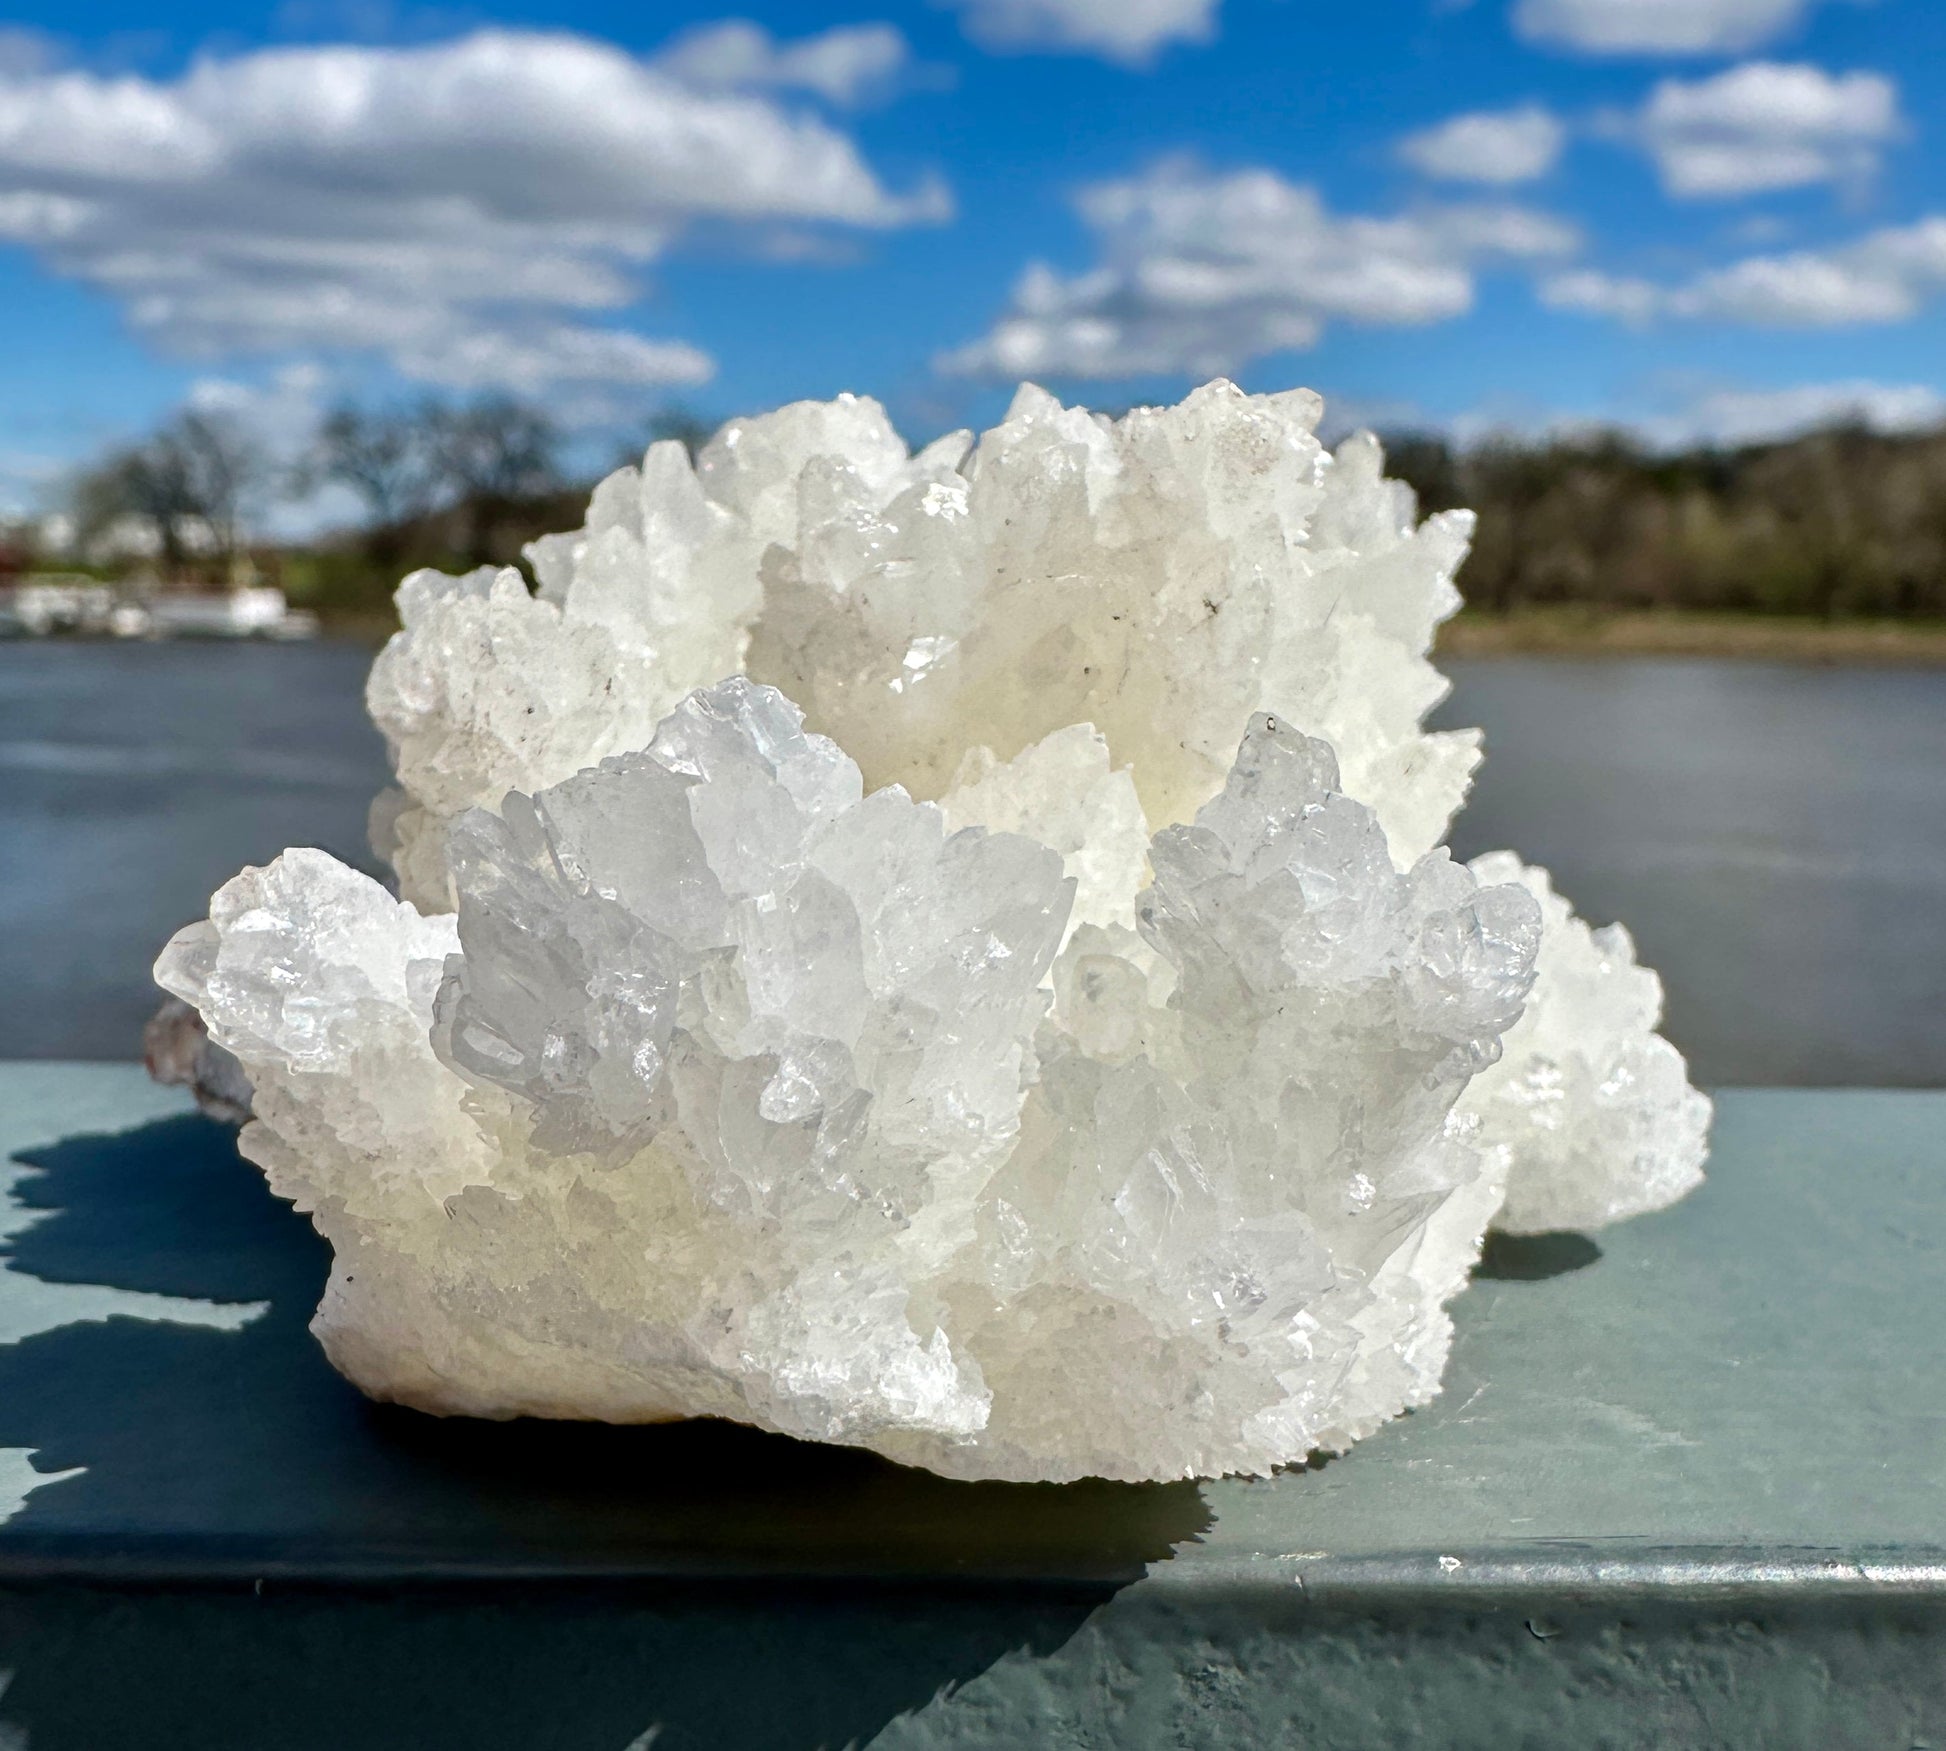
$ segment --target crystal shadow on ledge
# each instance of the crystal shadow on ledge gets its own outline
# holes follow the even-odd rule
[[[306,1222],[273,1199],[221,1126],[184,1117],[35,1150],[18,1197],[51,1213],[12,1241],[12,1267],[31,1276],[222,1301],[266,1300],[269,1310],[236,1332],[118,1319],[45,1331],[0,1350],[0,1446],[34,1448],[40,1470],[85,1469],[36,1491],[0,1533],[0,1665],[16,1671],[0,1713],[53,1751],[139,1734],[150,1747],[470,1746],[493,1740],[614,1748],[659,1725],[658,1746],[809,1747],[868,1740],[888,1719],[983,1671],[1007,1649],[1058,1647],[1098,1605],[1210,1520],[1195,1486],[960,1484],[851,1451],[710,1423],[648,1427],[445,1421],[368,1403],[332,1372],[306,1329],[328,1258]],[[221,1673],[220,1683],[184,1686],[185,1670]],[[763,1682],[748,1681],[751,1647],[762,1646]]]
[[[1475,1280],[1500,1281],[1540,1281],[1586,1269],[1602,1258],[1602,1248],[1587,1235],[1572,1231],[1549,1231],[1535,1234],[1488,1233],[1473,1275]]]

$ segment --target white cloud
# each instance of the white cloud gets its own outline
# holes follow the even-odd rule
[[[691,30],[657,58],[658,67],[699,89],[759,91],[768,89],[806,91],[842,107],[854,106],[890,90],[908,69],[909,51],[901,32],[886,23],[836,28],[797,42],[780,43],[758,24],[742,20],[729,20]]]
[[[1670,453],[1705,447],[1730,448],[1784,441],[1814,431],[1849,425],[1887,436],[1946,428],[1946,393],[1930,385],[1857,379],[1762,388],[1671,375],[1646,385],[1647,393],[1630,395],[1627,406],[1566,410],[1521,398],[1497,400],[1443,421],[1418,418],[1375,422],[1380,430],[1441,429],[1455,446],[1468,450],[1489,442],[1595,442],[1620,432],[1652,451]]]
[[[1514,11],[1515,28],[1523,37],[1594,54],[1736,54],[1770,43],[1797,25],[1816,0],[1519,0]]]
[[[1535,180],[1554,168],[1565,142],[1565,128],[1545,106],[1530,104],[1508,111],[1466,113],[1401,140],[1398,154],[1420,172],[1439,179],[1505,186]]]
[[[1218,0],[934,0],[959,11],[967,34],[984,48],[1005,51],[1039,50],[1090,54],[1128,66],[1147,66],[1165,46],[1175,43],[1205,43],[1213,39]]]
[[[1643,146],[1655,160],[1665,191],[1676,197],[1717,198],[1823,183],[1860,183],[1877,170],[1881,149],[1902,134],[1897,89],[1891,79],[1866,71],[1834,76],[1815,66],[1753,62],[1699,82],[1668,80],[1659,83],[1639,114],[1618,124],[1615,131]]]
[[[1548,308],[1607,317],[1632,325],[1643,325],[1662,312],[1665,293],[1658,285],[1642,279],[1611,275],[1595,270],[1576,270],[1552,275],[1540,283],[1540,298]]]
[[[1675,286],[1588,271],[1557,275],[1541,283],[1540,298],[1551,307],[1642,323],[1661,316],[1786,327],[1831,327],[1894,322],[1914,316],[1929,300],[1946,292],[1946,216],[1932,216],[1908,226],[1883,229],[1835,249],[1748,257]]]
[[[318,364],[306,361],[287,364],[271,374],[267,381],[256,382],[217,376],[201,377],[190,386],[184,404],[195,412],[230,416],[246,426],[270,448],[280,454],[289,454],[309,442],[317,424],[321,400],[330,385],[327,373]]]
[[[1930,385],[1855,380],[1770,389],[1716,388],[1700,392],[1681,410],[1639,422],[1643,435],[1658,447],[1672,449],[1700,445],[1736,446],[1780,440],[1836,425],[1856,425],[1886,435],[1928,430],[1946,423],[1946,396]]]
[[[1476,268],[1484,262],[1557,258],[1576,247],[1575,232],[1549,215],[1506,205],[1429,206],[1388,218],[1332,214],[1314,190],[1260,169],[1222,175],[1174,161],[1133,179],[1094,186],[1081,194],[1078,209],[1097,241],[1100,264],[1072,278],[1035,263],[1017,285],[1010,310],[985,338],[939,361],[947,371],[1010,378],[1033,376],[1215,375],[1261,355],[1313,345],[1331,320],[1390,326],[1427,324],[1464,314],[1474,302]]]
[[[517,334],[486,330],[461,333],[406,352],[402,360],[409,375],[463,389],[503,389],[535,397],[559,383],[624,386],[693,385],[708,381],[714,371],[711,359],[701,351],[684,343],[654,340],[626,331],[559,324]]]
[[[1841,326],[1898,321],[1916,314],[1928,297],[1946,286],[1946,221],[1933,221],[1931,226],[1883,234],[1847,249],[1750,258],[1705,275],[1669,295],[1669,309],[1678,316],[1724,318],[1759,325],[1792,326]]]
[[[946,194],[933,184],[904,195],[886,188],[842,131],[754,93],[707,89],[595,40],[561,34],[487,31],[412,49],[346,46],[270,50],[200,62],[175,81],[40,70],[0,78],[0,239],[29,246],[53,269],[114,295],[140,333],[191,357],[371,350],[427,382],[540,390],[551,382],[696,382],[708,363],[692,346],[643,339],[613,324],[640,297],[639,272],[694,224],[882,229],[945,216]]]

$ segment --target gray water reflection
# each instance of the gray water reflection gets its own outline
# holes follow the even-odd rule
[[[1946,1084],[1946,674],[1716,663],[1510,660],[1453,665],[1458,686],[1440,721],[1485,725],[1491,757],[1455,840],[1462,855],[1508,843],[1554,868],[1563,888],[1593,918],[1625,917],[1670,986],[1670,1027],[1706,1082]],[[0,1057],[129,1057],[152,1001],[146,972],[160,943],[241,865],[312,843],[371,868],[363,837],[367,802],[384,777],[383,750],[359,703],[367,651],[326,643],[308,646],[0,645]]]
[[[1439,721],[1484,725],[1489,755],[1454,840],[1462,856],[1506,844],[1553,868],[1561,888],[1593,920],[1625,919],[1668,986],[1669,1029],[1707,1083],[1937,1085],[1946,1082],[1946,673],[1687,661],[1499,661],[1452,665],[1457,688]]]
[[[0,644],[0,973],[8,998],[0,1010],[0,1057],[128,1058],[138,1051],[141,1025],[156,1001],[147,970],[171,931],[206,911],[209,893],[245,864],[265,862],[288,844],[313,844],[371,868],[364,823],[371,795],[386,776],[383,744],[363,716],[361,694],[370,652],[344,646]]]

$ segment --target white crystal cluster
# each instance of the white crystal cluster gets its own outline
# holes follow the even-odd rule
[[[1282,712],[1338,749],[1348,792],[1368,800],[1405,859],[1438,844],[1478,762],[1478,732],[1425,733],[1420,724],[1447,686],[1427,658],[1434,630],[1460,604],[1451,576],[1464,554],[1471,519],[1449,511],[1416,527],[1410,490],[1383,478],[1379,446],[1367,435],[1328,453],[1312,434],[1323,405],[1310,391],[1250,398],[1219,382],[1168,410],[1138,409],[1113,425],[1024,387],[1004,423],[978,442],[959,432],[910,456],[876,402],[848,396],[730,423],[692,465],[681,445],[665,441],[597,487],[584,529],[533,544],[536,594],[512,571],[413,575],[398,592],[403,628],[374,666],[368,702],[392,749],[399,788],[380,800],[373,834],[415,904],[450,906],[443,836],[459,814],[562,779],[607,755],[641,748],[684,695],[739,671],[778,687],[858,762],[870,789],[897,783],[924,801],[1059,731],[1091,725],[1132,780],[1151,825],[1187,820],[1220,787],[1250,713]]]
[[[315,1328],[337,1365],[370,1393],[437,1411],[644,1420],[718,1414],[975,1478],[1168,1477],[1259,1471],[1349,1442],[1437,1390],[1458,1292],[1487,1229],[1590,1225],[1671,1202],[1699,1178],[1709,1109],[1655,1030],[1660,990],[1619,929],[1589,933],[1537,872],[1502,854],[1463,868],[1439,846],[1478,758],[1477,736],[1422,729],[1446,685],[1427,659],[1470,528],[1462,512],[1421,522],[1368,436],[1325,450],[1313,395],[1250,397],[1223,383],[1112,423],[1025,388],[1000,428],[909,454],[871,401],[802,404],[726,427],[695,462],[668,443],[598,487],[585,528],[535,545],[536,594],[513,572],[412,576],[368,694],[399,778],[373,815],[402,897],[317,852],[295,851],[230,883],[157,965],[254,1089],[242,1147],[332,1240],[336,1265]]]

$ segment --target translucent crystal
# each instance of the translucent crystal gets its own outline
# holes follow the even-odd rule
[[[1089,923],[1133,926],[1135,897],[1147,880],[1149,831],[1129,770],[1113,768],[1107,742],[1091,725],[1081,724],[1054,732],[1006,762],[997,762],[987,747],[976,747],[965,758],[940,804],[950,825],[1032,833],[1061,853],[1078,886],[1070,928]]]
[[[1476,858],[1469,867],[1483,883],[1521,883],[1540,903],[1544,932],[1533,993],[1522,1021],[1507,1035],[1503,1057],[1469,1086],[1463,1102],[1489,1135],[1512,1150],[1509,1193],[1495,1225],[1512,1233],[1595,1227],[1674,1203],[1701,1181],[1711,1114],[1710,1101],[1689,1085],[1681,1053],[1655,1032],[1662,1015],[1662,988],[1656,973],[1636,963],[1633,941],[1623,925],[1592,930],[1553,889],[1548,873],[1504,851]]]
[[[1352,1439],[1436,1390],[1457,1293],[1487,1228],[1586,1225],[1666,1204],[1696,1180],[1709,1112],[1656,1028],[1660,991],[1617,929],[1595,935],[1515,859],[1458,868],[1438,846],[1478,758],[1478,735],[1423,730],[1447,685],[1427,659],[1471,525],[1458,511],[1421,522],[1368,435],[1323,449],[1314,395],[1250,396],[1215,382],[1175,407],[1104,420],[1025,387],[1001,427],[908,453],[874,402],[848,397],[731,423],[696,459],[666,443],[597,488],[584,529],[534,544],[535,594],[514,571],[411,576],[368,693],[399,779],[373,811],[402,899],[312,851],[240,875],[157,966],[255,1089],[242,1146],[330,1237],[338,1260],[316,1329],[336,1363],[369,1392],[435,1410],[641,1420],[720,1414],[977,1478],[1162,1477],[1264,1469]]]
[[[1354,438],[1333,458],[1313,435],[1322,404],[1308,392],[1254,398],[1217,382],[1167,410],[1140,409],[1111,424],[1027,387],[959,473],[910,482],[897,497],[874,504],[847,489],[843,511],[804,492],[826,517],[766,556],[764,602],[750,641],[748,670],[801,702],[811,722],[855,752],[870,782],[903,782],[918,796],[940,795],[972,740],[1004,758],[1070,724],[1092,723],[1132,774],[1151,823],[1186,820],[1221,784],[1241,723],[1255,710],[1284,712],[1343,751],[1348,788],[1371,801],[1404,857],[1440,840],[1478,759],[1475,734],[1425,734],[1420,722],[1447,687],[1425,658],[1435,627],[1459,605],[1450,577],[1464,552],[1470,517],[1448,513],[1417,527],[1408,490],[1382,480],[1376,443]]]
[[[1539,909],[1519,886],[1484,886],[1439,850],[1398,872],[1372,812],[1341,794],[1330,748],[1260,716],[1223,789],[1196,817],[1155,837],[1136,929],[1089,922],[1063,941],[1076,888],[1056,850],[1016,834],[961,827],[894,787],[864,797],[858,768],[776,692],[737,678],[685,700],[643,750],[458,820],[450,835],[457,914],[427,918],[321,853],[297,851],[235,880],[161,958],[160,982],[202,1011],[257,1091],[243,1147],[333,1240],[338,1265],[316,1328],[336,1362],[370,1393],[441,1411],[646,1418],[714,1414],[875,1449],[964,1477],[1171,1476],[1266,1469],[1321,1445],[1339,1446],[1435,1391],[1455,1293],[1501,1192],[1504,1158],[1453,1117],[1454,1100],[1519,1016],[1539,938]]]
[[[374,835],[415,903],[447,910],[442,834],[455,815],[635,748],[684,694],[740,670],[777,686],[859,761],[868,783],[940,798],[975,748],[1004,760],[1070,726],[1092,724],[1133,779],[1151,824],[1188,819],[1219,788],[1243,722],[1257,709],[1281,712],[1338,747],[1351,793],[1370,799],[1402,857],[1438,843],[1479,759],[1477,731],[1425,733],[1422,719],[1449,689],[1427,658],[1435,628],[1460,605],[1452,580],[1471,528],[1470,513],[1446,512],[1418,524],[1409,488],[1384,479],[1377,442],[1360,434],[1329,453],[1313,434],[1323,404],[1309,391],[1253,397],[1217,381],[1170,409],[1139,409],[1112,423],[1025,386],[1002,424],[977,445],[960,432],[910,457],[875,402],[848,396],[730,423],[691,466],[680,445],[665,442],[597,487],[583,530],[534,544],[535,599],[516,573],[414,574],[399,591],[403,629],[374,666],[368,703],[391,746],[400,789],[380,801]]]

